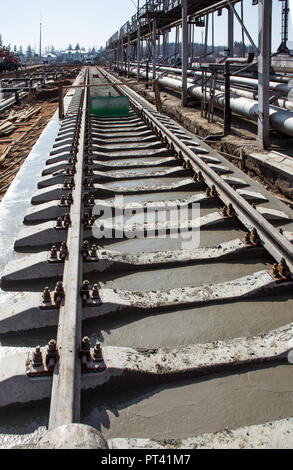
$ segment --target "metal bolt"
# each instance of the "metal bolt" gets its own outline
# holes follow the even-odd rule
[[[51,339],[48,344],[46,358],[46,365],[49,365],[50,361],[52,367],[54,364],[58,359],[57,343],[56,342],[54,339]]]
[[[75,185],[74,178],[71,178],[68,186],[69,186],[70,189],[74,189]]]
[[[66,204],[66,199],[64,195],[62,197],[61,195],[60,204],[60,205],[65,206]]]
[[[211,192],[211,197],[215,198],[219,196],[218,195],[215,185],[212,185]]]
[[[50,305],[52,301],[51,298],[51,293],[49,289],[49,287],[45,287],[42,295],[44,303],[50,303]]]
[[[82,350],[86,352],[89,351],[91,346],[89,337],[85,337],[83,338],[82,339]]]
[[[227,217],[228,215],[226,206],[225,205],[222,209],[221,213],[223,217]]]
[[[245,235],[244,242],[248,245],[250,245],[251,241],[250,238],[250,234],[248,231]]]
[[[94,245],[92,245],[91,252],[91,254],[90,252],[91,257],[95,257],[96,259],[97,255],[97,247],[94,243]]]
[[[69,180],[67,179],[65,179],[64,182],[63,189],[68,189],[69,184]]]
[[[212,189],[208,188],[206,190],[206,195],[209,199],[211,196],[211,190]]]
[[[94,360],[99,361],[103,361],[102,352],[101,344],[97,341],[95,347],[93,351],[93,356]]]
[[[197,181],[199,182],[203,182],[204,180],[203,176],[201,171],[198,171],[197,177]]]
[[[63,221],[61,217],[58,217],[56,224],[56,228],[61,228],[63,227],[62,222],[63,224]]]
[[[251,243],[255,245],[259,245],[260,244],[260,240],[257,230],[254,228],[253,228],[250,235],[250,239]]]
[[[61,262],[65,262],[66,257],[68,254],[68,249],[67,244],[66,242],[62,242],[60,249],[60,258]]]
[[[272,270],[272,274],[275,278],[279,278],[279,274],[278,265],[276,262],[273,266]]]
[[[73,203],[73,197],[71,192],[70,192],[67,197],[67,202],[69,205]]]
[[[81,253],[82,253],[84,257],[87,257],[89,254],[89,243],[88,241],[84,241],[82,245]]]
[[[87,357],[88,360],[92,359],[91,358],[91,346],[90,339],[87,337],[83,337],[81,343],[81,347],[82,353],[85,353]]]
[[[65,296],[63,285],[63,284],[60,280],[58,283],[57,281],[56,287],[54,293],[54,302],[57,307],[60,307],[62,300]]]
[[[80,288],[80,293],[82,298],[82,302],[83,306],[87,306],[89,298],[90,298],[90,286],[89,281],[83,281],[81,289]]]
[[[286,259],[282,258],[278,266],[278,271],[280,275],[281,276],[286,279],[289,280],[291,279],[291,275],[285,260]]]
[[[52,260],[56,260],[58,257],[57,249],[55,245],[53,246],[52,247],[50,253],[50,259]]]
[[[88,226],[89,224],[89,217],[90,217],[88,212],[85,212],[84,216],[83,221],[84,226]]]
[[[33,366],[36,367],[41,367],[43,365],[43,361],[42,354],[40,346],[37,346],[34,353],[33,354]]]
[[[100,298],[99,288],[98,284],[94,284],[92,292],[92,297],[95,299]]]
[[[71,225],[71,219],[69,214],[66,214],[64,217],[64,227],[67,228]]]
[[[235,216],[235,212],[232,204],[230,202],[228,205],[227,214],[229,217],[233,217]]]

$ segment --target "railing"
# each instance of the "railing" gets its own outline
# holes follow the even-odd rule
[[[123,38],[132,33],[137,31],[139,22],[141,26],[145,26],[148,22],[148,20],[145,16],[148,12],[159,11],[166,12],[175,8],[181,5],[182,0],[149,0],[138,10],[137,14],[133,15],[130,21],[124,24],[119,31],[114,34],[109,40],[107,44],[111,45],[112,44],[118,42],[119,38]]]

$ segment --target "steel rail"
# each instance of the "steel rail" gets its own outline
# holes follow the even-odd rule
[[[73,193],[73,202],[70,213],[71,225],[69,229],[67,242],[69,254],[65,264],[63,282],[65,293],[65,299],[64,304],[60,309],[58,328],[57,342],[60,360],[54,372],[49,421],[49,429],[54,429],[62,425],[80,422],[81,367],[78,355],[79,346],[81,341],[82,325],[82,303],[80,293],[80,287],[82,282],[83,266],[81,258],[81,246],[83,239],[83,226],[82,222],[83,212],[83,181],[84,147],[86,135],[86,119],[88,91],[86,87],[83,97],[81,128],[77,158],[75,181],[75,189]],[[88,83],[89,77],[87,68],[86,77],[86,84]]]
[[[227,205],[231,203],[233,206],[237,217],[245,227],[249,230],[255,227],[264,247],[278,263],[283,258],[284,258],[291,273],[293,272],[293,248],[290,242],[254,208],[214,171],[176,136],[150,111],[143,106],[142,101],[137,99],[134,92],[125,85],[121,86],[117,84],[117,89],[123,94],[127,95],[134,106],[140,110],[141,115],[150,120],[156,128],[173,145],[176,152],[181,154],[185,160],[189,160],[195,171],[201,171],[205,179],[206,184],[211,188],[214,184],[221,200]],[[117,79],[101,69],[99,69],[109,81],[115,82]]]

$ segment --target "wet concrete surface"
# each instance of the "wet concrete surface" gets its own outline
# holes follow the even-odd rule
[[[161,385],[140,389],[126,390],[118,389],[105,393],[97,390],[86,394],[83,401],[82,414],[84,423],[95,427],[103,433],[106,438],[121,437],[152,438],[153,440],[180,439],[198,435],[209,432],[216,432],[226,428],[231,429],[246,425],[256,424],[291,416],[293,415],[293,379],[292,366],[286,365],[281,365],[274,367],[270,367],[232,374],[228,376],[223,374],[215,375],[207,379],[175,382],[168,385]]]
[[[119,314],[102,320],[93,320],[85,322],[83,326],[83,334],[90,337],[93,345],[97,339],[106,346],[136,347],[151,348],[156,347],[171,348],[176,346],[210,342],[238,337],[261,334],[290,323],[293,321],[293,301],[286,296],[281,297],[261,298],[256,301],[239,301],[227,304],[209,305],[185,309],[175,309],[171,312],[164,311],[155,313],[151,312],[143,315],[137,314],[119,316]]]

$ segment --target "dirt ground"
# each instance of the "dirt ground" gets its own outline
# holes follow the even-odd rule
[[[11,111],[19,112],[27,110],[41,108],[40,112],[32,117],[28,120],[18,124],[16,129],[8,135],[0,137],[0,202],[8,189],[10,184],[13,180],[18,170],[22,165],[29,153],[58,107],[58,89],[54,86],[45,90],[38,90],[36,94],[29,99],[23,100],[20,106],[14,106],[4,115],[0,115],[0,124],[8,116]],[[21,137],[23,137],[19,145],[13,146],[5,159],[1,161],[1,158],[10,146]],[[68,85],[74,82],[74,78],[63,80],[63,85]]]

